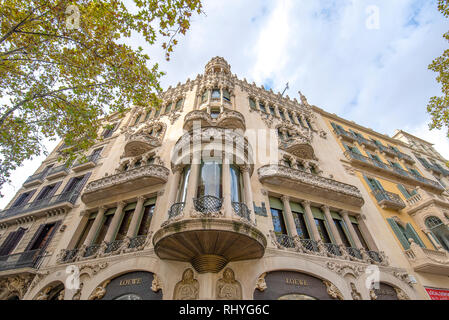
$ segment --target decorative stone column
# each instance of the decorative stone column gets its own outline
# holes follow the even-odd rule
[[[325,218],[330,228],[336,242],[339,246],[343,246],[343,242],[338,231],[334,221],[331,215],[330,210],[328,206],[325,205],[320,208],[324,211],[325,214]]]
[[[103,220],[106,209],[105,207],[100,207],[96,217],[86,238],[83,245],[87,247],[91,245],[97,232],[99,229]]]
[[[121,221],[123,216],[123,208],[125,207],[126,203],[122,201],[117,203],[117,208],[115,213],[112,219],[111,224],[108,229],[106,234],[105,237],[104,241],[108,243],[112,241],[118,227],[118,225]]]
[[[284,216],[286,219],[287,223],[287,227],[289,235],[293,237],[298,236],[298,235],[295,222],[294,223],[293,213],[292,213],[289,200],[290,200],[288,196],[282,196],[281,199],[283,201],[284,211]]]
[[[131,238],[135,237],[138,230],[137,229],[139,225],[141,214],[142,214],[143,206],[145,199],[144,197],[138,197],[138,199],[130,224],[126,237]]]
[[[302,201],[302,205],[303,205],[305,209],[306,217],[309,227],[310,225],[312,240],[319,241],[321,241],[321,238],[318,231],[311,209],[310,205],[310,201],[304,200],[306,201]]]
[[[253,196],[251,186],[251,180],[249,172],[250,170],[250,165],[246,165],[242,167],[245,195],[246,204],[248,208],[250,211],[250,221],[254,223],[255,223],[254,207],[253,202]]]
[[[179,166],[175,166],[173,170],[174,172],[169,190],[167,202],[168,206],[167,207],[167,213],[171,208],[171,206],[175,203],[178,190],[181,176],[181,173],[183,169],[183,167]]]
[[[355,231],[349,218],[349,215],[347,211],[341,211],[342,216],[354,242],[356,246],[356,248],[361,249],[363,249],[363,247],[360,240],[359,240],[358,236]]]
[[[193,157],[191,167],[191,172],[190,172],[188,184],[186,196],[186,202],[184,211],[187,213],[192,213],[193,209],[194,209],[193,198],[195,198],[197,189],[201,162],[199,157],[200,155],[199,153]]]
[[[228,159],[227,159],[225,154],[223,152],[222,163],[222,181],[223,197],[223,201],[224,217],[228,218],[233,216],[232,209],[231,188],[231,184],[230,165]]]

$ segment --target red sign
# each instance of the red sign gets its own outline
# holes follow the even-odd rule
[[[449,290],[441,289],[425,288],[427,292],[432,300],[449,300]]]

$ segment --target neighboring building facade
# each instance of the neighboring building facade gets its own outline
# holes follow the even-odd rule
[[[445,161],[433,148],[431,144],[402,131],[397,132],[393,138],[378,133],[315,107],[314,109],[321,115],[336,141],[343,155],[340,159],[349,173],[358,177],[368,194],[364,199],[374,203],[376,211],[380,212],[384,220],[384,228],[392,233],[403,254],[390,252],[401,260],[400,265],[405,266],[405,259],[410,263],[407,272],[414,275],[432,297],[448,299],[449,287],[449,249],[447,245],[449,240],[449,221],[448,217],[449,199],[445,187],[448,171],[443,168]],[[426,147],[418,149],[419,143]],[[392,247],[396,252],[397,246]],[[430,159],[428,163],[425,157]]]
[[[401,169],[394,164],[376,172],[370,165],[362,165],[363,150],[356,140],[339,139],[341,132],[334,133],[332,124],[342,126],[350,123],[308,104],[304,95],[299,102],[237,79],[223,58],[215,57],[207,65],[203,74],[163,93],[161,108],[147,112],[145,108],[135,107],[121,118],[113,114],[106,122],[115,128],[100,133],[104,136],[83,159],[68,167],[56,162],[65,145],[58,146],[29,179],[4,211],[0,212],[0,299],[82,300],[109,299],[304,299],[430,299],[425,288],[449,289],[447,259],[438,264],[417,262],[411,255],[427,254],[448,257],[446,252],[433,250],[445,235],[433,230],[423,229],[414,215],[403,210],[417,210],[418,195],[425,192],[439,199],[432,202],[444,207],[446,200],[443,187],[416,164],[409,145],[370,131],[370,135],[382,143],[395,145],[400,159],[391,159],[416,171],[406,179],[400,177]],[[411,197],[402,197],[395,188],[400,184]],[[395,239],[395,233],[402,225],[406,235]],[[353,128],[365,133],[366,129],[352,123]],[[378,148],[368,145],[366,151]],[[411,200],[413,207],[405,206]]]

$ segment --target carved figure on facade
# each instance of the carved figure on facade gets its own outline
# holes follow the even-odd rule
[[[96,287],[89,297],[88,296],[88,300],[99,300],[103,298],[107,291],[106,289],[107,285],[112,281],[110,280],[105,280],[100,286]]]
[[[242,299],[242,290],[241,285],[235,278],[234,272],[231,268],[226,268],[223,273],[223,277],[217,281],[216,294],[217,299],[222,300],[238,300]]]
[[[267,289],[267,285],[265,279],[265,278],[267,274],[268,273],[264,273],[260,275],[256,282],[256,289],[263,292],[264,291]]]
[[[342,293],[339,290],[334,284],[329,281],[325,280],[323,280],[323,282],[326,286],[327,292],[329,295],[330,296],[335,299],[344,300]]]
[[[199,293],[199,281],[194,278],[194,274],[193,270],[189,268],[184,271],[182,276],[182,280],[176,284],[174,291],[174,300],[197,300]]]

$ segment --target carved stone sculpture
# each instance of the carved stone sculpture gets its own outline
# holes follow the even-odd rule
[[[326,286],[327,290],[328,295],[335,299],[344,300],[342,293],[339,290],[334,284],[326,280],[323,280],[323,282]]]
[[[184,271],[181,281],[176,284],[174,292],[174,300],[197,300],[199,292],[199,284],[198,280],[194,279],[194,274],[193,270],[189,268]]]
[[[223,273],[223,277],[217,281],[217,288],[216,295],[217,299],[222,300],[238,300],[242,299],[242,290],[241,285],[236,279],[235,281],[235,276],[233,270],[229,268],[226,268]]]
[[[356,287],[354,283],[352,282],[351,281],[351,286],[352,292],[351,290],[351,295],[354,301],[355,300],[362,300],[362,297],[360,293],[358,292]]]
[[[89,297],[88,300],[98,300],[102,298],[103,298],[107,291],[106,290],[107,285],[110,283],[110,280],[107,280],[100,285],[101,286],[96,287]]]
[[[268,273],[264,273],[258,277],[256,284],[256,289],[263,292],[263,291],[267,289],[267,287],[266,283],[265,278],[267,274]]]

